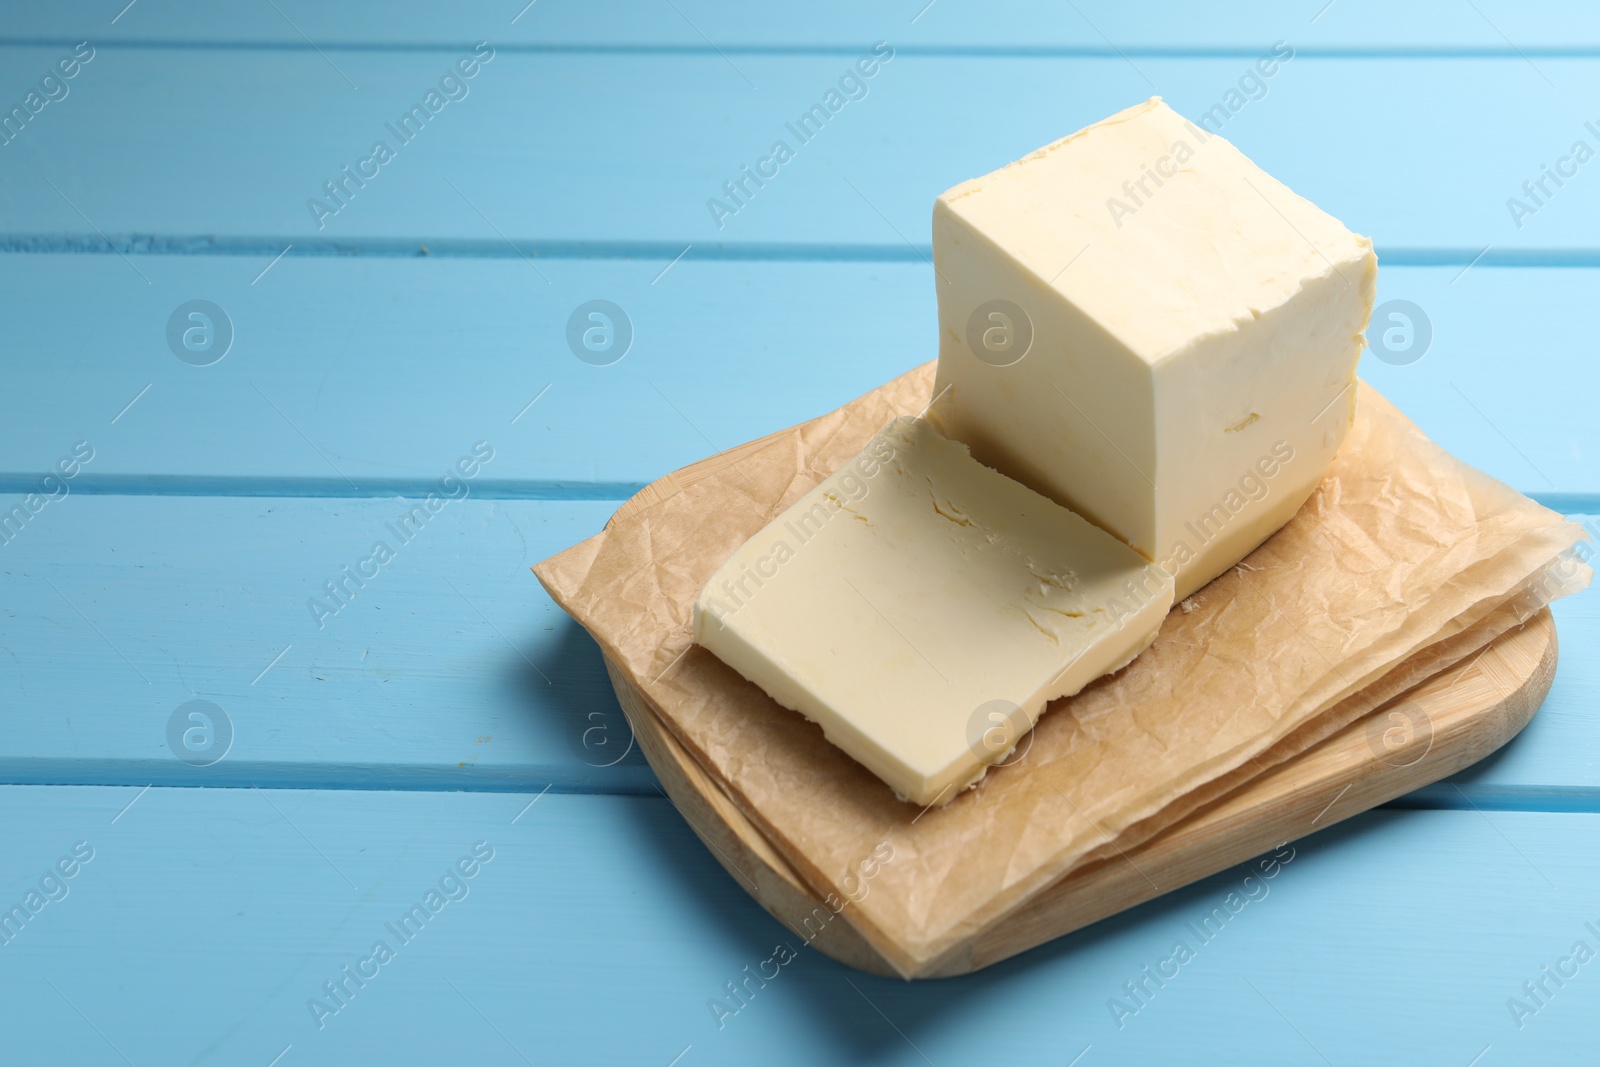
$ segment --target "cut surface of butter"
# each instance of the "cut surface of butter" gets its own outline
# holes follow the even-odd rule
[[[900,418],[886,426],[856,458],[811,490],[742,546],[710,579],[693,605],[694,639],[782,705],[817,723],[830,740],[913,803],[945,804],[1008,754],[1052,700],[1126,664],[1151,643],[1174,599],[1171,577],[1083,518],[974,460],[965,447],[940,436],[919,418]]]
[[[970,446],[973,456],[1083,515],[1175,574],[1180,599],[1240,560],[1289,519],[1316,486],[1354,420],[1355,370],[1375,292],[1376,262],[1371,243],[1273,179],[1227,142],[1151,99],[941,195],[934,208],[933,237],[940,329],[936,398],[928,417],[941,432]]]

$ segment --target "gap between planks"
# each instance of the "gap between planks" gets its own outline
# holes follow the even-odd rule
[[[337,239],[289,235],[204,235],[133,233],[90,234],[79,232],[42,233],[0,231],[0,254],[49,254],[273,257],[285,253],[284,244],[292,238],[291,259],[316,257],[450,259],[671,260],[681,255],[687,242],[695,249],[682,259],[704,262],[852,263],[899,263],[926,266],[932,246],[901,243],[850,243],[742,241],[727,243],[676,240],[581,240],[528,237],[495,240],[446,237],[357,236]],[[1520,269],[1588,269],[1600,267],[1600,247],[1522,249],[1442,246],[1379,246],[1376,250],[1384,267],[1494,267]]]
[[[1259,59],[1260,44],[1204,46],[1152,45],[906,45],[896,45],[896,56],[936,58],[1099,59],[1144,58],[1182,60]],[[856,57],[873,43],[866,39],[846,44],[773,44],[732,42],[717,44],[644,44],[495,42],[496,54],[555,55],[676,56],[721,59],[729,55],[788,57]],[[1471,61],[1498,60],[1522,62],[1529,58],[1586,60],[1600,58],[1600,45],[1454,46],[1423,45],[1351,46],[1296,46],[1295,58],[1327,60],[1389,60],[1432,59]],[[473,48],[477,40],[464,38],[454,43],[434,41],[397,41],[393,42],[269,40],[149,38],[128,40],[96,46],[120,50],[162,50],[315,53],[319,52],[452,54]],[[0,36],[0,48],[71,48],[82,36]]]
[[[432,782],[374,781],[354,783],[334,775],[322,781],[307,776],[301,767],[297,777],[276,782],[269,777],[248,780],[201,778],[188,781],[160,776],[103,774],[83,776],[79,781],[63,774],[60,780],[32,780],[25,776],[9,776],[0,770],[0,788],[148,788],[263,789],[280,791],[347,792],[432,792],[531,795],[545,793],[572,796],[609,796],[664,801],[653,777],[645,781],[641,773],[638,781],[610,786],[553,781],[500,782],[477,784],[441,780]],[[1461,786],[1447,779],[1374,807],[1378,811],[1472,811],[1591,815],[1600,814],[1600,787],[1586,786],[1546,787]]]

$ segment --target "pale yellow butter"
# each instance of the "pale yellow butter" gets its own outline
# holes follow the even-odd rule
[[[1038,718],[1048,700],[1076,692],[1089,682],[1128,663],[1152,641],[1174,599],[1172,578],[1115,539],[1061,506],[974,460],[965,447],[942,437],[917,418],[901,418],[886,426],[857,458],[813,489],[736,551],[705,585],[694,606],[694,639],[780,703],[821,725],[824,735],[906,798],[923,805],[947,802],[1003,758]]]
[[[1239,561],[1292,516],[1321,478],[1354,418],[1354,372],[1373,301],[1377,263],[1370,242],[1274,180],[1232,146],[1151,99],[942,195],[934,206],[933,235],[940,328],[937,397],[928,417],[940,431],[971,446],[973,456],[1076,511],[1175,574],[1179,599]]]

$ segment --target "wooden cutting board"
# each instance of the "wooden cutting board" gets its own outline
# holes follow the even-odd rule
[[[1554,677],[1558,649],[1553,619],[1546,608],[1524,625],[1498,637],[1473,658],[1439,674],[1305,752],[1249,780],[1136,847],[1072,872],[924,977],[951,976],[977,970],[1227,868],[1454,773],[1484,758],[1519,733],[1542,703]],[[803,939],[802,921],[825,907],[796,872],[668,730],[654,704],[607,659],[610,679],[637,741],[668,796],[726,870],[772,914]],[[792,428],[714,456],[651,483],[620,507],[613,519],[665,499],[778,437],[793,432]],[[891,976],[897,973],[847,922],[827,922],[810,943],[832,958],[866,972]]]

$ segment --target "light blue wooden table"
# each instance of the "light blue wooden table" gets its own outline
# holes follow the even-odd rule
[[[528,565],[596,531],[622,498],[669,469],[827,410],[934,354],[928,219],[937,192],[1155,92],[1190,116],[1235,99],[1223,132],[1264,167],[1378,243],[1381,301],[1411,301],[1432,331],[1420,360],[1363,360],[1362,374],[1462,458],[1575,517],[1600,512],[1594,316],[1600,267],[1600,161],[1575,162],[1575,141],[1600,150],[1600,13],[1492,0],[1191,5],[900,0],[775,6],[678,0],[356,4],[99,1],[10,6],[0,23],[0,242],[4,377],[0,408],[0,667],[6,724],[0,755],[0,1062],[92,1064],[1099,1064],[1143,1062],[1497,1064],[1592,1061],[1600,996],[1600,836],[1600,593],[1560,603],[1561,671],[1546,706],[1519,740],[1467,774],[1304,840],[1271,888],[1130,1017],[1109,1005],[1244,876],[1230,871],[970,978],[908,985],[853,973],[807,950],[721,1026],[706,1002],[790,937],[722,871],[663,797],[629,739],[593,643],[541,594]],[[724,193],[877,45],[873,76],[844,82],[844,105],[762,185]],[[596,366],[568,348],[568,317],[594,298],[622,307],[633,334],[625,359]],[[1279,41],[1294,52],[1268,79],[1250,73]]]

